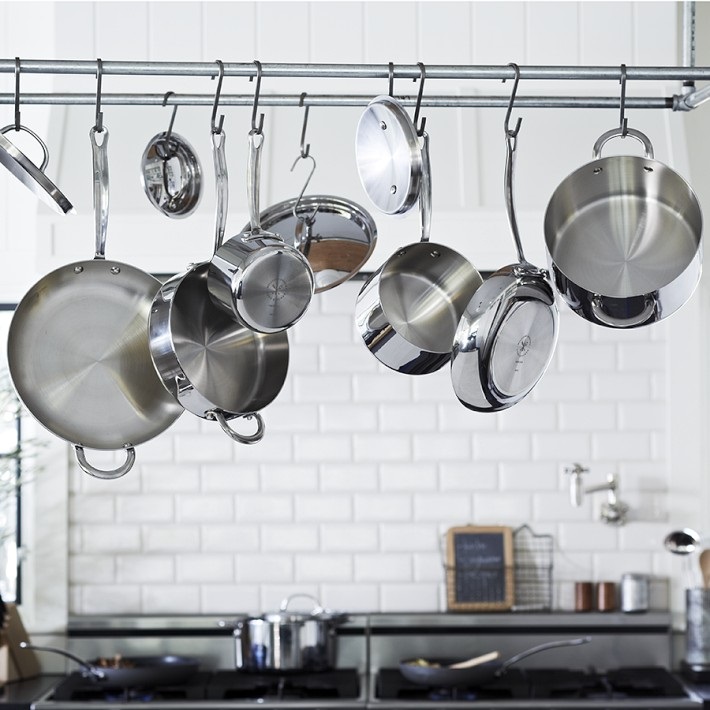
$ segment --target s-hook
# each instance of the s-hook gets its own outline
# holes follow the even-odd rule
[[[219,122],[217,125],[216,121],[216,117],[221,91],[224,74],[224,66],[222,61],[218,59],[219,60],[215,60],[218,66],[218,81],[216,89],[211,117],[211,134],[221,134],[225,116],[220,114]]]
[[[15,85],[14,108],[14,130],[17,131],[21,130],[20,109],[20,57],[15,57]]]
[[[258,127],[256,121],[262,74],[262,66],[260,61],[254,59],[254,63],[256,67],[256,81],[251,120],[251,134],[261,135],[263,130],[264,118],[264,113],[260,114]],[[250,75],[249,80],[252,81],[254,77]]]
[[[621,85],[620,106],[620,121],[621,137],[626,137],[628,133],[628,120],[625,116],[626,86],[626,81],[627,77],[626,72],[626,65],[621,63],[620,68],[621,72],[619,81]]]
[[[167,131],[165,132],[165,136],[162,143],[164,150],[163,160],[168,160],[175,155],[175,151],[171,149],[170,141],[172,136],[173,127],[178,107],[177,103],[173,106],[173,110]],[[173,91],[168,91],[164,96],[162,103],[163,107],[167,106],[167,102],[170,96],[174,96],[175,95]]]
[[[97,77],[96,100],[95,125],[94,130],[100,134],[103,130],[103,114],[101,110],[101,101],[102,83],[103,67],[101,58],[97,58],[97,66],[96,73]]]
[[[420,82],[413,121],[418,137],[423,137],[425,129],[426,119],[423,117],[419,126],[418,123],[423,93],[424,83],[426,75],[425,65],[421,62],[417,62],[420,69]],[[412,81],[416,81],[415,77]]]
[[[305,106],[304,116],[300,141],[300,153],[295,160],[291,168],[292,173],[300,160],[310,159],[313,163],[304,185],[292,209],[293,216],[298,220],[304,222],[308,225],[313,223],[319,207],[315,207],[312,213],[305,217],[299,215],[297,209],[315,171],[316,167],[316,162],[314,158],[310,153],[310,144],[305,144],[305,140],[309,111],[309,107]],[[303,107],[305,98],[307,94],[304,92],[300,95],[299,106]]]
[[[515,75],[513,87],[511,93],[507,110],[504,121],[504,130],[508,139],[513,139],[511,142],[511,149],[515,149],[515,139],[517,136],[521,126],[522,118],[518,117],[515,128],[511,130],[509,124],[511,115],[520,78],[520,71],[519,66],[515,63],[511,63],[507,64],[514,70]],[[505,82],[506,78],[501,81]]]

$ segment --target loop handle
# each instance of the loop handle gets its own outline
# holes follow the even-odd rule
[[[251,435],[244,435],[237,432],[230,427],[222,411],[218,410],[213,410],[208,413],[206,418],[216,420],[224,432],[226,434],[236,442],[244,444],[251,444],[259,442],[263,437],[265,430],[264,420],[258,412],[240,414],[235,418],[255,419],[257,424],[257,429],[255,433]]]
[[[124,447],[126,454],[126,461],[116,469],[107,471],[99,469],[88,463],[84,451],[84,447],[80,445],[75,445],[75,453],[77,461],[80,467],[84,472],[97,478],[108,480],[118,478],[126,474],[133,466],[135,462],[135,449],[131,446]]]
[[[595,295],[591,301],[591,307],[594,317],[603,324],[615,328],[629,328],[642,325],[655,314],[656,304],[654,297],[647,296],[644,301],[644,309],[638,314],[629,318],[618,318],[610,315],[604,310],[600,295]]]
[[[46,143],[32,130],[22,125],[18,127],[11,124],[0,129],[0,133],[4,134],[10,131],[10,130],[23,131],[34,137],[41,147],[43,152],[43,159],[39,168],[40,172],[44,172],[49,162],[49,152]]]
[[[313,595],[306,593],[295,593],[283,599],[279,609],[282,612],[287,611],[290,604],[295,598],[304,598],[314,602],[314,608],[311,610],[311,614],[316,615],[324,611],[324,609],[320,601]]]
[[[593,147],[593,159],[597,159],[601,157],[601,149],[611,139],[617,137],[631,137],[637,140],[643,145],[645,153],[645,157],[649,159],[654,159],[654,150],[650,140],[645,134],[638,130],[619,127],[605,132],[598,138]]]

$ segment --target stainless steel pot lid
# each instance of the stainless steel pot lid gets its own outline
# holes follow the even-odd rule
[[[374,98],[360,118],[356,135],[356,158],[359,175],[364,189],[377,208],[388,214],[396,214],[405,212],[412,208],[419,195],[421,172],[421,153],[415,127],[401,104],[391,97],[385,95]]]
[[[43,151],[43,160],[39,168],[3,134],[16,129],[13,124],[0,129],[0,163],[5,167],[40,199],[55,211],[61,214],[72,213],[76,212],[73,205],[45,174],[44,171],[49,161],[49,153],[46,145],[37,134],[25,126],[21,126],[17,129],[26,132],[36,139]]]
[[[202,193],[202,170],[200,162],[192,146],[180,135],[172,132],[168,140],[166,132],[162,132],[152,138],[144,151],[141,162],[141,181],[143,188],[151,203],[166,216],[173,218],[183,218],[194,212],[200,201]]]
[[[377,232],[374,219],[363,207],[345,198],[329,195],[303,196],[299,201],[295,198],[275,204],[262,212],[260,219],[263,229],[279,233],[286,243],[297,248],[307,257],[314,274],[317,293],[327,290],[345,282],[357,274],[371,256],[376,244]]]

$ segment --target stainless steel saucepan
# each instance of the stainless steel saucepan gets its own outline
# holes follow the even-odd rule
[[[164,385],[183,407],[199,417],[216,420],[226,434],[239,443],[255,443],[263,437],[264,425],[258,411],[271,402],[282,388],[288,369],[289,347],[287,333],[264,334],[257,332],[236,321],[211,300],[207,287],[209,260],[192,266],[186,272],[176,275],[164,283],[155,298],[149,321],[150,352],[156,369]],[[224,131],[212,133],[217,196],[215,250],[221,244],[225,229],[228,191]],[[239,417],[256,418],[257,430],[252,436],[236,433],[228,422]]]
[[[313,272],[306,257],[294,247],[285,243],[279,235],[261,229],[259,209],[259,193],[261,154],[264,139],[263,132],[252,130],[249,135],[249,161],[247,179],[248,204],[251,223],[250,229],[224,242],[216,251],[211,261],[207,280],[209,293],[216,305],[247,327],[262,333],[277,333],[285,330],[297,322],[305,313],[313,295],[315,283]]]
[[[424,132],[422,151],[422,184],[420,192],[421,241],[400,248],[365,282],[357,298],[356,323],[365,345],[378,360],[392,369],[410,375],[426,374],[438,370],[450,361],[455,333],[466,306],[482,282],[480,274],[465,257],[443,244],[430,242],[431,198],[428,135]]]
[[[614,328],[630,328],[651,324],[671,315],[690,298],[700,278],[702,259],[702,213],[697,197],[685,180],[668,166],[656,160],[650,140],[640,131],[620,127],[606,132],[595,143],[591,162],[571,174],[557,187],[547,206],[544,223],[546,249],[555,284],[562,297],[575,312],[592,323]],[[621,156],[601,157],[601,149],[611,138],[627,136],[637,139],[644,146],[645,157]]]

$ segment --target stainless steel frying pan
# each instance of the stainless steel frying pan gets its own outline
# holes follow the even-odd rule
[[[505,123],[506,159],[504,182],[507,214],[519,261],[497,271],[480,286],[467,306],[461,318],[455,335],[451,361],[451,375],[453,388],[460,401],[471,410],[484,412],[501,411],[519,402],[528,395],[547,369],[555,349],[558,331],[558,312],[553,288],[546,271],[531,264],[525,259],[515,214],[513,196],[513,172],[514,154],[520,122],[513,131],[508,128],[509,108]],[[519,76],[516,70],[516,81],[511,98],[511,109]]]
[[[164,388],[153,367],[148,342],[148,317],[160,282],[149,274],[128,264],[106,260],[104,255],[108,218],[108,132],[105,126],[102,132],[92,128],[90,133],[94,171],[94,202],[96,226],[95,259],[67,264],[39,280],[21,300],[13,316],[8,335],[8,360],[10,373],[18,395],[32,415],[52,433],[73,444],[80,467],[87,473],[100,478],[115,478],[129,471],[135,459],[134,447],[162,433],[181,415],[182,409]],[[87,462],[83,447],[105,450],[125,450],[126,461],[113,471],[99,470]]]

